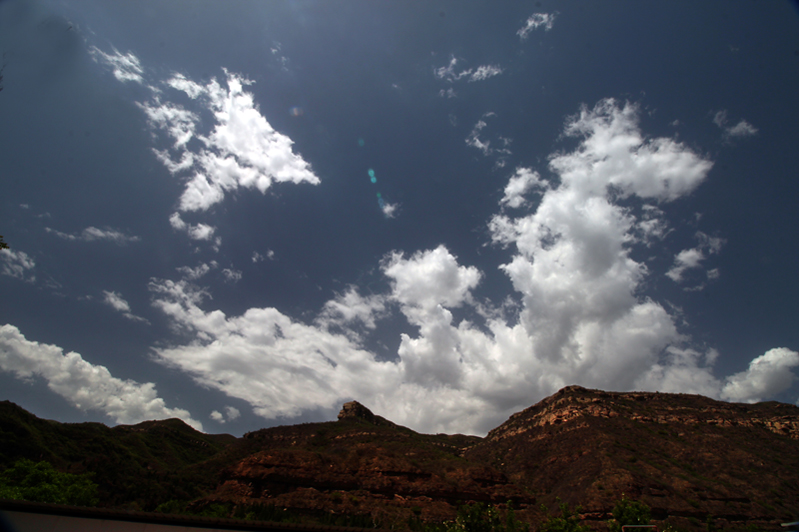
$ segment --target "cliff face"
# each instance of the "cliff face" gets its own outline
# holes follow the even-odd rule
[[[471,460],[494,465],[516,484],[529,490],[542,502],[551,506],[556,498],[583,505],[586,519],[605,520],[620,493],[645,501],[653,510],[653,516],[687,528],[712,516],[720,526],[754,523],[774,526],[799,514],[799,487],[795,481],[799,468],[799,407],[774,402],[751,405],[725,403],[694,395],[647,393],[616,393],[569,387],[517,414],[489,433],[483,441],[466,451],[465,456]]]
[[[611,418],[623,416],[630,420],[650,424],[675,425],[712,425],[722,427],[731,427],[763,429],[794,439],[799,439],[799,407],[773,402],[753,405],[719,402],[699,395],[650,393],[640,392],[618,393],[587,389],[577,386],[569,386],[554,395],[527,409],[511,416],[509,420],[489,433],[487,440],[496,441],[532,430],[560,424],[583,418]],[[586,425],[570,424],[570,430]]]
[[[392,423],[355,401],[344,404],[337,421],[261,429],[238,438],[200,434],[176,419],[109,428],[99,424],[62,424],[36,418],[14,405],[0,402],[0,468],[19,457],[49,460],[64,471],[96,471],[104,506],[150,509],[170,499],[193,500],[195,509],[212,503],[273,506],[311,515],[366,515],[386,525],[406,526],[409,519],[441,520],[454,518],[457,506],[474,500],[502,505],[511,499],[521,520],[540,521],[540,504],[555,509],[557,498],[574,505],[582,504],[584,522],[601,531],[615,503],[624,494],[651,506],[654,518],[685,530],[705,530],[708,515],[718,528],[743,529],[750,524],[779,531],[779,523],[797,519],[799,506],[799,407],[774,402],[751,405],[725,403],[690,394],[614,393],[571,386],[514,415],[484,438],[460,435],[424,435]]]
[[[434,520],[453,518],[458,504],[466,500],[503,503],[510,499],[528,503],[532,500],[523,491],[509,482],[505,475],[494,468],[470,462],[459,456],[463,448],[475,444],[481,438],[465,436],[424,435],[396,425],[373,413],[356,401],[344,405],[337,422],[265,429],[246,436],[258,450],[226,470],[218,490],[208,497],[208,501],[242,504],[266,503],[306,511],[368,514],[379,521],[406,520],[413,516]]]

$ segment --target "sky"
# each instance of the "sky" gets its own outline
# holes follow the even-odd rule
[[[1,91],[0,96],[0,233],[11,248],[0,251],[0,396],[48,420],[126,424],[176,417],[205,432],[239,434],[274,425],[333,420],[344,402],[357,400],[381,416],[421,432],[483,434],[568,384],[602,389],[693,393],[731,402],[782,401],[799,405],[799,227],[795,208],[799,197],[799,9],[789,0],[688,2],[562,1],[479,2],[170,0],[134,2],[0,0]]]

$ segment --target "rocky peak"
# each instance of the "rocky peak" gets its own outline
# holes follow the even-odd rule
[[[376,416],[366,407],[356,401],[349,401],[351,402],[344,403],[341,410],[338,415],[338,420],[353,419],[366,421],[373,424],[378,424],[378,416]]]

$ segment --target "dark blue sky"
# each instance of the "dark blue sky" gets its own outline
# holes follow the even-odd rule
[[[520,2],[501,6],[472,2],[163,2],[159,4],[4,0],[0,4],[0,50],[5,64],[0,102],[0,230],[11,247],[0,255],[0,395],[46,418],[124,423],[177,416],[209,432],[241,433],[268,425],[334,418],[341,403],[355,398],[389,419],[423,431],[482,433],[565,385],[699,393],[728,401],[798,400],[799,333],[797,135],[799,68],[799,13],[792,2],[688,2],[661,4],[625,2]]]

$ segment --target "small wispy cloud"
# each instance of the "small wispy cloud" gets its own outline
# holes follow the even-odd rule
[[[80,233],[74,234],[65,233],[48,227],[44,229],[48,232],[64,240],[89,242],[96,241],[109,241],[121,245],[141,241],[140,237],[126,234],[124,232],[110,228],[100,229],[92,226],[85,229]]]
[[[475,70],[469,77],[469,82],[481,81],[489,78],[495,76],[502,74],[503,69],[497,65],[482,65]]]
[[[132,81],[140,84],[144,84],[144,80],[143,76],[144,72],[138,58],[132,53],[123,54],[116,49],[112,47],[113,53],[108,54],[96,47],[91,47],[90,52],[95,61],[104,63],[111,67],[114,76],[120,81],[125,82]]]
[[[226,282],[237,283],[242,277],[242,271],[236,270],[230,268],[226,268],[222,270],[222,274]]]
[[[202,241],[210,241],[214,243],[217,248],[221,245],[221,237],[214,237],[216,228],[207,224],[199,223],[194,225],[186,223],[181,217],[179,213],[175,212],[169,218],[170,225],[176,230],[186,232],[190,239]]]
[[[449,63],[445,66],[434,69],[434,75],[436,78],[450,82],[454,82],[465,78],[469,82],[473,82],[480,81],[502,74],[504,70],[498,65],[482,65],[474,69],[467,69],[459,71],[456,67],[459,63],[458,59],[452,56]],[[454,91],[447,91],[439,94],[443,96],[454,97],[455,95]]]
[[[496,141],[492,146],[492,140],[481,138],[482,132],[488,126],[486,119],[497,115],[493,112],[486,112],[476,124],[465,141],[468,146],[475,148],[481,151],[484,156],[488,156],[494,154],[499,155],[496,164],[497,168],[505,167],[506,159],[512,153],[508,146],[512,143],[512,139],[500,136],[495,136],[493,140]]]
[[[760,131],[747,121],[742,119],[734,125],[728,127],[728,118],[726,110],[722,110],[715,113],[713,121],[720,129],[722,129],[725,140],[739,139],[756,135]]]
[[[387,203],[387,202],[382,205],[381,209],[385,217],[390,219],[397,217],[399,205],[395,203]]]
[[[265,260],[275,260],[275,253],[272,249],[268,249],[265,256],[258,252],[254,252],[251,259],[253,263],[261,262]]]
[[[175,268],[182,274],[184,278],[193,281],[199,279],[207,274],[212,269],[217,267],[216,261],[212,261],[209,263],[202,263],[193,268],[186,266]]]
[[[466,144],[481,151],[486,156],[491,153],[490,142],[489,140],[484,141],[480,139],[479,135],[481,130],[487,126],[486,122],[482,120],[479,120],[474,127],[466,139]]]
[[[24,252],[11,249],[2,249],[0,252],[0,260],[2,260],[2,274],[31,283],[35,282],[36,278],[33,272],[35,266],[35,262],[29,255]]]
[[[529,17],[523,27],[516,32],[522,41],[526,40],[531,32],[542,26],[546,32],[552,29],[557,13],[535,13]]]
[[[114,309],[122,314],[126,318],[130,320],[149,324],[148,320],[132,313],[129,303],[118,293],[113,291],[103,291],[104,299],[104,303],[110,306]]]
[[[681,285],[685,280],[685,273],[689,270],[693,270],[701,268],[703,262],[707,259],[709,255],[716,254],[720,251],[725,241],[721,238],[715,237],[711,237],[702,232],[697,232],[696,237],[699,242],[698,246],[679,252],[675,257],[673,266],[668,271],[666,275],[675,282]],[[719,277],[719,269],[712,269],[706,273],[707,279],[715,279]],[[704,289],[704,283],[699,285],[685,288],[686,290],[693,291]]]

